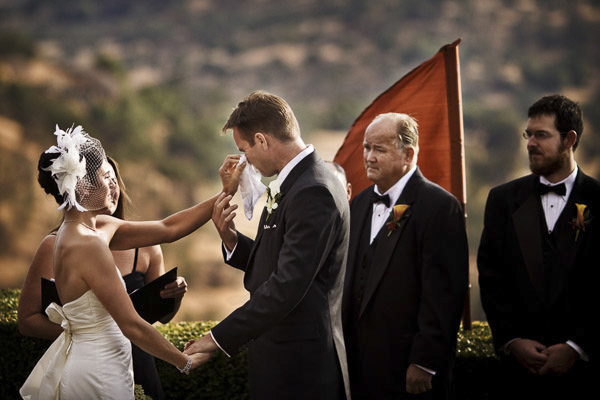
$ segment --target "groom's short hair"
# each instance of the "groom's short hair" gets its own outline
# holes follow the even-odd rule
[[[300,136],[300,129],[296,118],[291,108],[287,102],[280,97],[261,90],[253,92],[236,106],[222,129],[223,134],[229,129],[237,128],[242,138],[251,144],[254,144],[254,135],[259,132],[269,135],[282,142],[290,141]]]

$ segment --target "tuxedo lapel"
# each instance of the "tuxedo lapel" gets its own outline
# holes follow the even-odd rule
[[[540,300],[545,299],[544,284],[544,276],[541,229],[541,219],[540,221],[541,207],[540,200],[535,190],[535,184],[537,177],[532,176],[532,178],[526,185],[517,200],[521,204],[512,215],[512,219],[516,235],[529,277],[533,285]]]
[[[387,221],[381,228],[376,237],[376,247],[374,256],[371,264],[359,313],[359,318],[364,311],[370,299],[374,293],[380,281],[391,262],[391,258],[410,218],[410,214],[402,219],[399,227],[388,236],[389,230],[387,227]],[[419,185],[422,183],[423,177],[418,168],[407,183],[400,196],[395,204],[407,204],[411,206],[415,203]],[[410,208],[406,211],[409,212]]]
[[[289,190],[293,184],[302,173],[308,168],[312,165],[317,162],[321,159],[315,150],[311,153],[302,159],[290,172],[281,185],[281,190],[282,198]]]
[[[581,232],[577,242],[575,238],[576,234],[575,230],[572,226],[571,222],[575,220],[577,215],[576,203],[585,204],[589,201],[585,197],[583,188],[585,176],[580,170],[578,174],[570,196],[561,215],[561,222],[563,226],[559,243],[559,249],[569,256],[566,261],[566,265],[569,270],[572,268],[577,252],[580,251],[581,244],[583,240]]]
[[[361,233],[368,229],[370,233],[372,213],[372,203],[369,201],[370,195],[373,191],[373,185],[369,189],[369,193],[361,199],[357,199],[359,202],[354,206],[354,210],[351,222],[352,229],[351,232],[357,233],[351,235],[351,239],[349,243],[349,260],[353,260],[355,262],[348,263],[353,265],[358,262],[357,258],[360,248],[363,244],[361,242]],[[367,245],[368,247],[368,240]]]
[[[252,264],[253,266],[253,261],[256,250],[259,244],[261,238],[264,231],[264,226],[266,218],[267,212],[267,208],[263,206],[263,210],[259,220],[258,229],[256,237],[254,240],[248,259],[247,270],[247,275],[248,277]]]
[[[561,292],[566,282],[563,278],[573,267],[576,256],[583,241],[581,236],[575,242],[575,232],[571,225],[571,221],[575,220],[577,213],[575,203],[584,203],[585,201],[581,196],[582,176],[581,172],[579,172],[571,194],[556,224],[559,229],[557,233],[556,243],[558,250],[561,255],[561,264],[563,268],[562,274],[554,274],[557,278],[552,280],[549,300],[551,304]]]
[[[372,211],[372,202],[370,201],[371,195],[375,186],[371,186],[360,196],[354,199],[351,207],[352,211],[349,247],[344,288],[344,307],[352,301],[348,298],[351,296],[354,276],[354,272],[358,265],[362,262],[362,258],[368,249],[371,225]],[[362,241],[364,235],[367,238],[365,242]],[[345,315],[348,310],[344,311]]]

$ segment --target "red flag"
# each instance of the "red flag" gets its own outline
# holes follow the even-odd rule
[[[381,94],[364,110],[351,127],[342,145],[333,160],[345,168],[347,177],[353,188],[353,196],[372,184],[366,176],[363,160],[363,140],[365,129],[374,118],[381,113],[394,112],[405,113],[416,119],[419,125],[419,151],[417,163],[424,176],[448,190],[464,205],[466,200],[462,112],[459,62],[458,54],[459,39],[453,43],[444,46],[431,58],[414,69]]]

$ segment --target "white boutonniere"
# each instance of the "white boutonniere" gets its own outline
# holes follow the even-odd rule
[[[266,205],[268,214],[265,221],[267,221],[273,210],[277,209],[280,200],[282,196],[280,189],[280,185],[278,180],[274,178],[274,180],[270,182],[267,191],[267,203]]]

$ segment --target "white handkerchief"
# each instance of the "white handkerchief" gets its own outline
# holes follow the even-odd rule
[[[249,221],[252,219],[254,207],[257,202],[266,190],[266,186],[261,181],[261,174],[255,167],[248,162],[245,155],[241,155],[238,165],[239,165],[245,161],[247,162],[245,169],[243,170],[240,182],[240,192],[242,199],[245,215]]]

